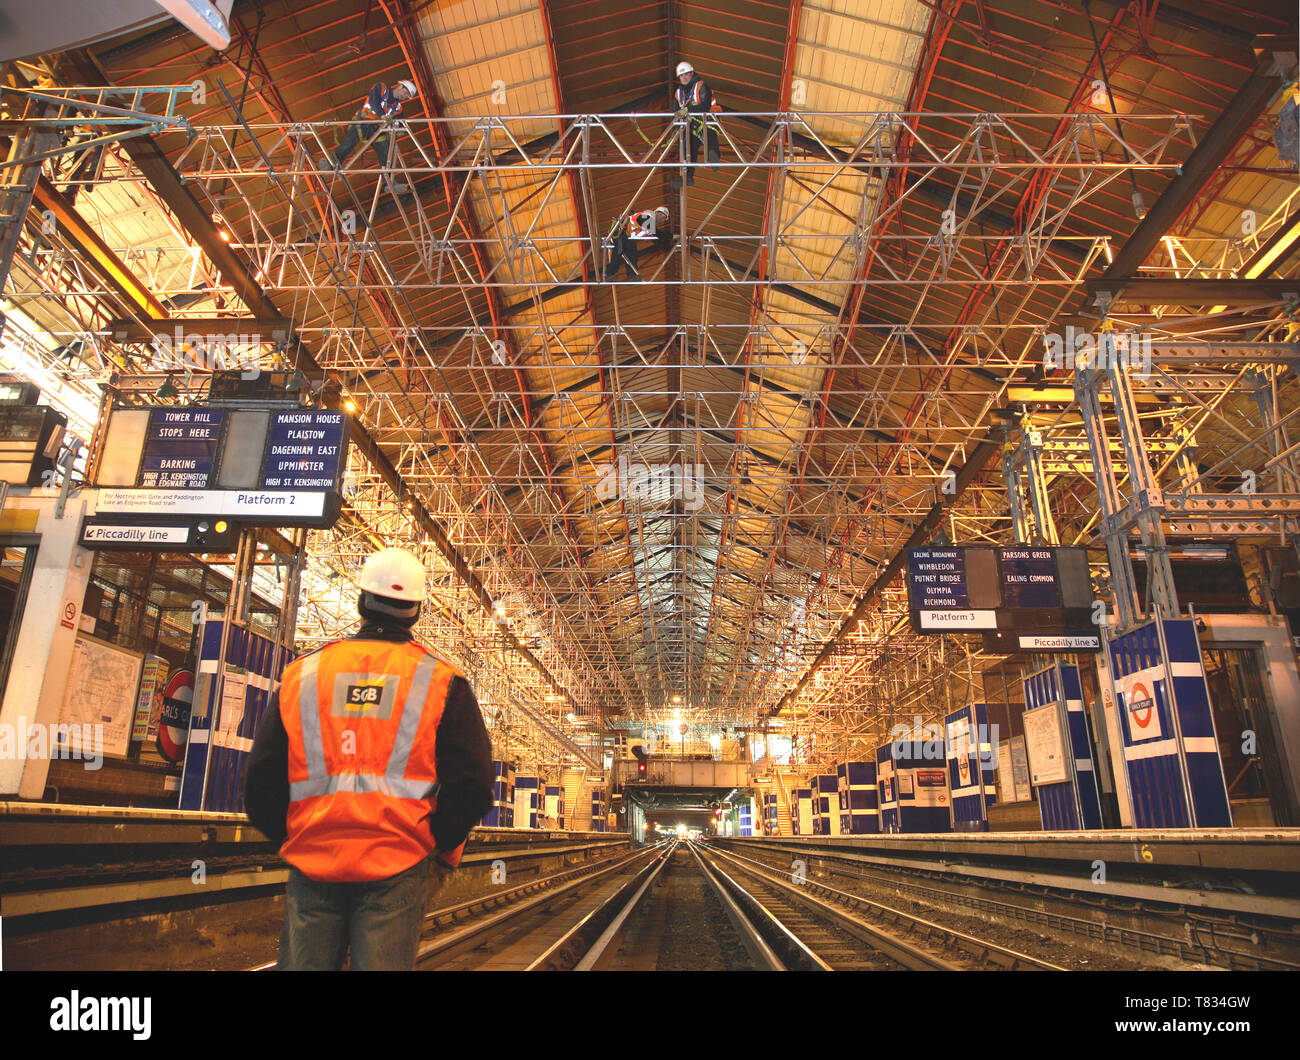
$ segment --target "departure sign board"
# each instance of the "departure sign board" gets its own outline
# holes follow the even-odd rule
[[[66,416],[47,406],[26,406],[14,404],[0,405],[0,481],[15,485],[35,486],[48,484],[47,474],[56,466],[54,462],[62,444],[67,421]]]
[[[926,632],[951,629],[979,630],[996,628],[996,595],[990,596],[987,576],[984,572],[990,565],[984,561],[991,550],[971,550],[960,548],[910,549],[908,560],[908,586],[910,606],[920,629]]]
[[[1010,609],[1053,608],[1062,606],[1058,582],[1059,577],[1055,552],[1050,548],[1026,547],[999,549],[999,564],[1004,608]]]
[[[967,608],[968,598],[963,549],[930,549],[914,549],[909,552],[909,589],[914,608],[921,610],[940,608]]]
[[[1093,601],[1086,549],[1021,545],[995,549],[979,546],[915,549],[909,551],[907,584],[912,625],[918,632],[962,631],[983,632],[988,649],[1003,652],[1100,651],[1100,635],[1094,623]]]
[[[137,527],[218,525],[333,526],[342,507],[340,491],[349,440],[349,418],[340,411],[304,408],[300,404],[238,402],[230,405],[151,408],[120,406],[111,410],[96,472],[97,514],[110,518],[111,528],[96,533],[116,533],[120,523],[125,542]],[[202,544],[192,533],[187,542]]]
[[[298,411],[274,413],[270,425],[261,485],[263,489],[316,490],[332,490],[338,488],[345,435],[345,418],[341,412],[321,410]]]
[[[142,488],[181,489],[207,489],[213,475],[224,419],[223,410],[207,408],[154,409],[150,417],[137,485]]]

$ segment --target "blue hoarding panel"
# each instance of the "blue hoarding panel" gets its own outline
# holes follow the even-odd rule
[[[1112,640],[1108,647],[1135,824],[1139,827],[1231,827],[1231,816],[1194,619],[1165,620],[1159,629],[1153,622]],[[1160,647],[1163,632],[1165,651]]]

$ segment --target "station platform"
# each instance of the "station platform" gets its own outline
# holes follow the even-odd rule
[[[897,857],[992,856],[1074,861],[1100,859],[1210,868],[1247,868],[1267,871],[1300,872],[1300,829],[1265,829],[1151,830],[1122,829],[1047,833],[1039,831],[787,836],[737,838],[737,842],[766,842],[865,851],[885,851]]]
[[[258,965],[273,957],[280,927],[288,868],[275,846],[250,825],[244,814],[14,802],[1,802],[0,813],[0,913],[4,918],[5,968],[18,969],[236,969]],[[445,901],[466,901],[504,882],[519,883],[608,857],[627,848],[628,836],[615,833],[477,827],[469,836],[459,869],[439,893]]]

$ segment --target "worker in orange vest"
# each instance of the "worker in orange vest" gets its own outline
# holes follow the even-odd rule
[[[338,970],[350,950],[351,969],[410,969],[414,965],[432,875],[440,885],[457,864],[470,829],[490,809],[493,776],[490,741],[473,691],[463,675],[412,641],[425,591],[425,568],[413,554],[388,547],[367,558],[358,580],[361,630],[290,663],[259,726],[246,772],[245,799],[250,822],[275,843],[291,866],[278,967],[288,970]]]
[[[681,155],[684,164],[689,154],[689,164],[685,165],[687,186],[694,184],[694,167],[701,145],[707,143],[707,161],[714,169],[720,161],[718,133],[715,119],[710,116],[722,110],[710,88],[689,62],[683,61],[676,66],[676,83],[673,87],[673,99],[678,115],[688,120],[682,136]],[[680,187],[680,177],[674,175],[670,182],[675,189]]]
[[[339,170],[363,139],[370,141],[381,169],[387,169],[391,158],[392,142],[386,124],[401,116],[402,104],[418,96],[417,86],[411,80],[401,80],[392,85],[376,82],[357,112],[343,139],[333,153],[324,157],[321,164],[325,170]],[[403,181],[394,178],[391,183],[394,194],[406,195],[411,188]]]
[[[625,216],[611,231],[612,245],[604,273],[604,278],[607,282],[616,280],[619,268],[623,265],[628,281],[641,281],[642,277],[639,271],[639,244],[654,245],[663,250],[671,249],[672,236],[669,224],[670,214],[667,206],[660,206],[651,211],[635,211]]]

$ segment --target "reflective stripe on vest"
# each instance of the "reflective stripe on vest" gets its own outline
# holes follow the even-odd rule
[[[409,692],[405,700],[391,752],[383,775],[351,773],[328,775],[323,746],[317,672],[321,652],[305,657],[300,673],[299,708],[304,753],[308,774],[307,780],[290,783],[290,801],[295,802],[314,797],[341,792],[361,793],[378,792],[398,798],[421,799],[436,793],[439,785],[427,780],[408,780],[405,775],[413,743],[417,733],[437,661],[433,655],[426,655],[417,665]]]
[[[638,220],[643,216],[650,217],[651,214],[643,212],[635,212],[628,215],[626,222],[627,234],[629,238],[634,239],[647,240],[655,238],[654,233],[645,225]]]
[[[399,779],[371,774],[343,774],[298,782],[290,782],[290,801],[294,802],[314,797],[342,792],[357,794],[376,792],[398,798],[421,799],[436,795],[442,785],[430,781]]]

